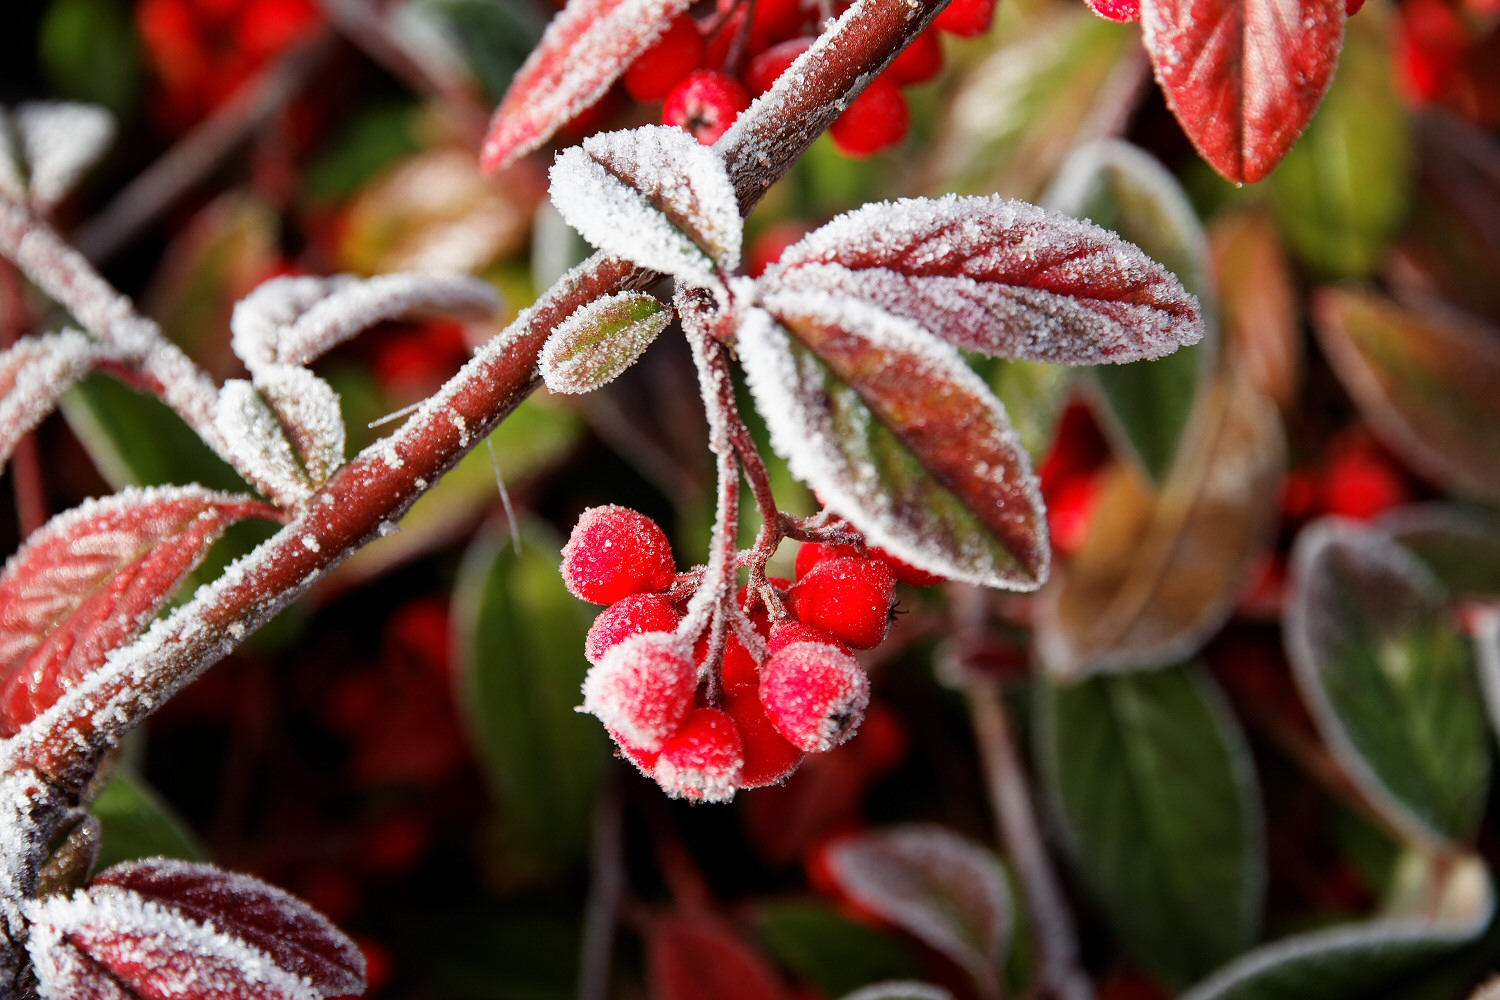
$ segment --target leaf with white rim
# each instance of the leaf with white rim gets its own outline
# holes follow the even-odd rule
[[[281,505],[296,505],[312,494],[313,485],[282,425],[277,413],[250,381],[231,378],[221,388],[215,404],[214,421],[224,439],[228,456],[239,470],[263,493]]]
[[[942,987],[919,981],[889,981],[870,984],[844,996],[840,1000],[953,1000],[952,994]]]
[[[766,297],[763,309],[751,309],[739,328],[738,349],[756,405],[769,426],[773,447],[789,461],[792,471],[878,545],[902,561],[953,580],[1016,590],[1035,590],[1046,578],[1049,555],[1042,505],[1030,463],[999,402],[953,348],[909,321],[857,300],[816,293],[783,291]]]
[[[652,296],[638,292],[623,292],[597,299],[576,310],[553,330],[539,355],[538,362],[544,381],[551,391],[562,393],[587,393],[611,382],[633,364],[670,322],[671,314]]]
[[[256,373],[256,386],[279,418],[285,433],[294,447],[306,475],[313,486],[322,485],[345,460],[346,430],[342,416],[339,396],[327,382],[307,369],[291,365],[277,365],[263,368]]]
[[[910,824],[838,842],[828,850],[828,869],[842,893],[951,959],[973,977],[982,995],[997,995],[998,974],[1009,944],[1012,920],[1010,895],[1005,873],[994,854],[981,845],[936,825]]]
[[[1443,502],[1428,502],[1392,508],[1372,523],[1422,561],[1456,597],[1500,598],[1500,517],[1484,509]]]
[[[103,107],[75,102],[30,102],[18,106],[13,113],[13,123],[18,136],[27,174],[27,195],[36,205],[47,208],[62,200],[105,151],[116,136],[114,117]]]
[[[719,272],[732,272],[739,264],[742,225],[734,189],[720,156],[680,128],[650,125],[633,130],[592,136],[579,147],[562,151],[551,168],[551,200],[566,221],[592,245],[613,256],[705,287],[714,283]]]
[[[789,289],[862,298],[913,321],[960,348],[1003,357],[1076,365],[1120,363],[1160,357],[1202,338],[1200,304],[1173,275],[1139,249],[1100,227],[1020,202],[993,197],[943,197],[871,204],[836,218],[791,247],[759,282],[766,295]]]
[[[18,441],[50,414],[65,391],[87,373],[104,354],[100,347],[81,332],[70,330],[59,333],[22,339],[0,354],[0,469],[3,469]]]
[[[1471,838],[1481,815],[1490,771],[1490,754],[1471,648],[1454,621],[1448,591],[1422,562],[1378,530],[1327,517],[1305,528],[1294,547],[1283,634],[1294,674],[1326,742],[1369,801],[1393,824],[1421,843],[1449,845]]]

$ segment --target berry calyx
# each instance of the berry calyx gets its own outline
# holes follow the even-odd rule
[[[767,716],[780,734],[792,745],[808,752],[826,751],[846,741],[858,728],[869,702],[869,680],[853,656],[831,645],[801,642],[788,645],[771,656],[763,669],[760,696]]]
[[[691,72],[702,65],[706,47],[696,21],[689,14],[681,14],[673,20],[667,30],[653,46],[636,59],[626,71],[623,80],[627,93],[637,101],[651,101],[663,99]]]
[[[675,577],[675,564],[669,542],[664,532],[653,520],[631,509],[615,505],[608,505],[584,510],[562,552],[562,576],[569,591],[580,599],[594,603],[610,605],[630,595],[663,591],[670,587]]]
[[[691,133],[701,144],[712,145],[728,130],[738,116],[750,103],[750,97],[737,80],[725,73],[714,70],[695,70],[680,82],[667,96],[663,109],[663,121],[665,125],[682,127]]]
[[[868,156],[895,145],[905,136],[909,126],[909,109],[898,85],[885,77],[877,77],[830,126],[829,133],[837,148],[848,157]]]
[[[678,731],[691,706],[698,675],[694,661],[678,639],[670,633],[650,632],[627,638],[610,648],[584,678],[582,711],[593,714],[623,742],[645,751],[657,750]]]
[[[892,571],[882,560],[855,557],[840,557],[821,562],[787,592],[787,604],[796,620],[825,632],[854,649],[872,649],[884,640],[889,626],[895,580]]]
[[[659,594],[634,594],[615,602],[597,616],[587,635],[585,642],[585,657],[592,664],[597,664],[609,649],[631,636],[654,632],[671,632],[677,627],[680,617],[666,596]]]
[[[707,802],[728,802],[741,785],[744,757],[740,734],[732,717],[721,709],[704,708],[693,710],[683,721],[681,727],[660,749],[654,772],[658,784],[672,797]]]
[[[750,687],[726,690],[724,707],[737,726],[742,742],[744,759],[740,782],[741,787],[748,789],[781,783],[795,771],[802,761],[803,751],[787,741],[770,721],[761,702],[758,687]]]

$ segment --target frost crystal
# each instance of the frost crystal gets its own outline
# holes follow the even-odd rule
[[[1119,363],[1158,357],[1202,338],[1198,302],[1173,275],[1132,244],[1101,228],[1029,205],[996,197],[947,197],[938,200],[914,199],[869,205],[837,218],[788,249],[762,280],[763,289],[821,292],[866,300],[893,314],[906,317],[961,348],[1006,357],[1065,364]]]
[[[266,399],[275,410],[300,454],[306,473],[314,485],[322,485],[343,462],[346,442],[339,396],[326,381],[304,368],[291,365],[266,366],[257,373],[257,383]]]
[[[551,391],[562,393],[587,393],[611,382],[634,363],[671,320],[671,314],[651,296],[636,292],[624,292],[594,300],[575,311],[554,329],[539,355],[538,363],[545,383]]]
[[[648,127],[591,137],[581,148],[563,151],[551,169],[551,199],[565,220],[593,245],[612,255],[702,286],[715,284],[717,270],[730,271],[739,265],[741,226],[735,194],[720,157],[679,128]]]
[[[103,353],[100,347],[79,331],[71,331],[24,339],[0,354],[0,469],[4,466],[19,439],[43,420],[52,410],[63,393],[90,370]]]

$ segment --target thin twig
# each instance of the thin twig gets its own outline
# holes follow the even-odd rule
[[[130,243],[147,227],[222,164],[251,135],[260,129],[306,86],[332,48],[330,32],[324,31],[283,53],[252,82],[243,87],[124,188],[99,214],[80,227],[73,235],[73,243],[84,256],[98,264],[109,260]]]
[[[622,818],[622,798],[618,784],[611,780],[605,786],[596,802],[593,817],[591,851],[591,876],[585,908],[577,1000],[607,1000],[615,930],[626,882],[623,851]]]
[[[999,685],[993,682],[973,680],[965,686],[965,694],[979,746],[995,820],[1008,856],[1014,865],[1028,908],[1037,948],[1037,975],[1043,995],[1065,1000],[1091,1000],[1094,991],[1080,966],[1076,932],[1042,837],[1025,769],[1017,749]]]

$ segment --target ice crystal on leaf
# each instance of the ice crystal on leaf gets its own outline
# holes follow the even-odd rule
[[[64,392],[91,369],[104,351],[81,332],[70,331],[23,339],[0,354],[0,470],[4,467],[20,438],[42,421],[53,409]]]
[[[481,165],[489,172],[503,167],[546,143],[560,127],[598,100],[637,57],[662,37],[674,18],[688,10],[690,0],[571,0],[548,26],[539,44],[517,73],[494,116],[481,155]]]
[[[994,197],[944,197],[873,204],[838,217],[788,249],[763,280],[764,289],[818,291],[863,299],[915,322],[963,349],[1012,358],[1075,365],[1121,363],[1159,357],[1202,338],[1199,304],[1177,278],[1135,246],[1097,226],[1022,203]]]
[[[587,393],[611,382],[635,362],[671,320],[671,314],[651,296],[636,292],[625,292],[598,299],[578,309],[557,327],[549,337],[539,356],[539,366],[546,385],[554,393]]]
[[[712,285],[717,271],[731,271],[738,266],[742,228],[735,193],[720,157],[679,128],[647,127],[595,136],[559,155],[551,170],[551,198],[564,219],[596,247],[616,257],[702,285]]]
[[[338,395],[326,381],[304,368],[290,365],[278,365],[258,372],[258,385],[262,394],[275,411],[297,450],[306,475],[313,485],[322,485],[344,461],[346,434]]]
[[[220,391],[213,419],[225,442],[225,446],[236,467],[271,498],[284,505],[297,505],[311,496],[313,486],[284,430],[277,413],[249,381],[234,379],[226,382]]]

